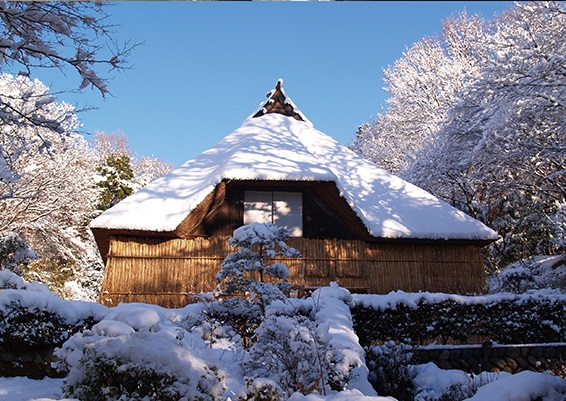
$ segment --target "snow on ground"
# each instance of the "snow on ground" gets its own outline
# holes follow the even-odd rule
[[[61,387],[63,383],[63,379],[46,378],[41,380],[34,380],[23,377],[16,377],[12,378],[0,378],[0,401],[22,401],[35,400],[39,401],[64,400],[69,400],[62,397]]]
[[[540,373],[526,371],[514,375],[501,373],[496,377],[487,378],[477,377],[476,381],[488,383],[479,389],[476,395],[464,401],[530,401],[540,397],[544,401],[565,401],[566,381],[558,377]],[[14,378],[0,378],[0,401],[70,401],[75,399],[62,398],[61,388],[64,379],[56,379],[46,378],[42,380],[35,380],[19,377]],[[417,381],[421,387],[427,389],[422,395],[432,396],[442,394],[442,391],[452,385],[468,380],[463,376],[461,371],[438,371],[428,365],[422,365]],[[315,394],[306,396],[295,392],[288,401],[391,401],[395,399],[388,397],[370,396],[362,394],[359,390],[354,389],[326,396]]]

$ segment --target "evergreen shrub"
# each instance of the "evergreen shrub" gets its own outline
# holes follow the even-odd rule
[[[422,344],[428,341],[440,341],[445,344],[457,341],[466,342],[470,336],[479,336],[504,344],[561,342],[565,340],[566,314],[566,297],[553,294],[546,296],[536,293],[531,296],[525,295],[495,297],[491,296],[465,297],[421,297],[415,304],[399,303],[392,307],[374,308],[357,303],[351,309],[355,331],[362,345],[378,344],[387,341],[409,341],[415,344]]]
[[[91,327],[97,322],[94,317],[89,317],[72,322],[68,322],[61,316],[55,312],[36,307],[32,308],[26,308],[16,301],[12,301],[2,306],[1,310],[3,317],[0,321],[0,343],[6,350],[37,349],[51,348],[60,346],[72,335],[85,329]]]

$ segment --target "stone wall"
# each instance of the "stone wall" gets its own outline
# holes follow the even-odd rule
[[[503,371],[515,373],[525,370],[538,371],[565,369],[566,361],[566,343],[517,345],[499,345],[488,341],[481,345],[454,345],[424,346],[415,348],[413,352],[417,359],[417,363],[423,363],[433,362],[442,369],[459,369],[471,373],[478,373],[482,371],[498,372]]]

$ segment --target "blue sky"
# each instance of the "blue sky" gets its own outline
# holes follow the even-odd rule
[[[141,155],[158,157],[178,166],[209,148],[240,125],[260,104],[279,78],[283,79],[286,93],[317,128],[344,144],[350,144],[358,125],[377,115],[388,94],[382,90],[383,69],[395,62],[407,47],[425,37],[439,34],[443,20],[463,10],[489,18],[510,6],[512,2],[347,2],[331,3],[309,2],[119,2],[109,8],[112,23],[119,24],[116,39],[145,43],[134,51],[131,58],[132,69],[118,73],[110,84],[111,97],[104,99],[96,92],[88,90],[82,95],[65,95],[64,100],[98,108],[79,115],[86,131],[121,132],[126,135],[134,151]],[[78,85],[78,79],[69,73],[67,77],[35,74],[55,91]]]

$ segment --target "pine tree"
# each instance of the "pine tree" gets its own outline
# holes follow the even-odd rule
[[[101,178],[97,185],[101,190],[99,197],[98,209],[103,211],[108,209],[134,192],[134,184],[133,186],[134,173],[130,161],[130,156],[126,154],[119,154],[113,153],[108,156],[106,160],[106,165],[99,168],[97,170]]]
[[[291,288],[288,282],[289,272],[287,266],[281,263],[271,263],[274,257],[281,256],[296,258],[301,256],[299,252],[285,243],[289,236],[288,229],[269,223],[251,223],[235,230],[233,236],[229,241],[230,245],[238,249],[233,253],[228,255],[223,261],[220,272],[216,277],[218,283],[225,279],[226,293],[244,293],[260,303],[263,313],[268,304],[275,300],[285,298],[285,292]]]

